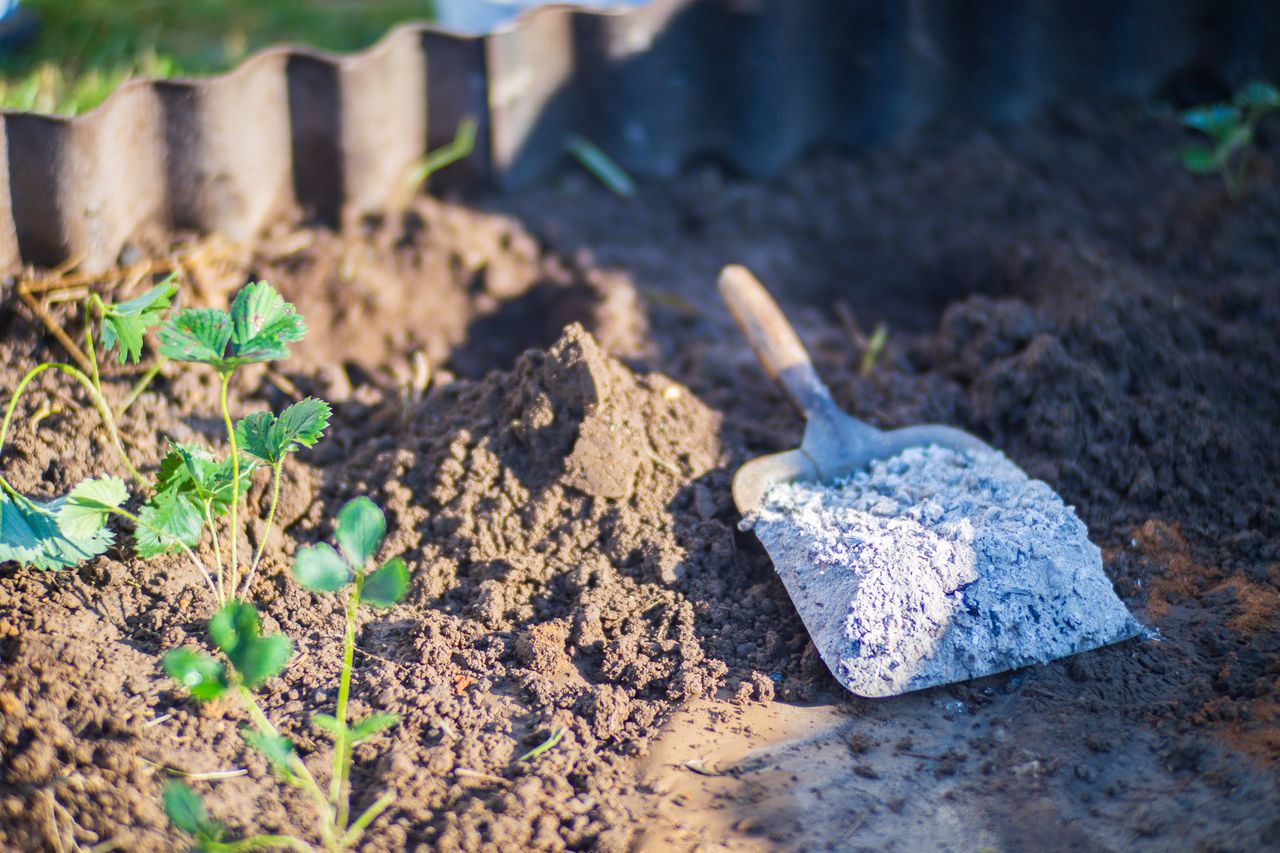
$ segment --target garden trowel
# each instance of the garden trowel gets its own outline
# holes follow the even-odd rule
[[[718,282],[722,297],[768,375],[778,383],[807,421],[801,447],[749,460],[732,481],[733,500],[762,542],[827,667],[842,685],[859,696],[882,697],[993,674],[1066,656],[1133,637],[1143,630],[1115,593],[1104,571],[1099,548],[1088,539],[1087,528],[1046,484],[1032,479],[995,449],[964,431],[938,424],[881,431],[839,410],[796,334],[772,298],[746,268],[729,265]],[[989,521],[979,516],[948,528],[955,534],[942,548],[931,531],[912,518],[874,519],[882,536],[841,543],[839,531],[815,529],[824,517],[809,507],[779,507],[770,502],[770,489],[783,484],[810,483],[829,488],[882,460],[907,459],[915,448],[932,448],[984,472],[973,488],[983,496],[972,501],[922,483],[920,500],[935,500],[935,511],[1001,513],[1000,542],[966,540],[962,534]],[[833,562],[831,553],[851,556]]]

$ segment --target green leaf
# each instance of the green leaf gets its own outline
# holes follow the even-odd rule
[[[162,791],[162,801],[165,813],[174,827],[192,836],[214,836],[220,833],[220,827],[210,821],[207,811],[199,794],[183,783],[171,780],[166,783]]]
[[[372,714],[351,727],[350,736],[353,744],[361,742],[377,734],[394,726],[400,722],[399,714],[379,712]]]
[[[1190,147],[1180,152],[1180,157],[1183,167],[1189,172],[1196,174],[1209,174],[1215,172],[1221,167],[1221,162],[1214,152],[1204,147]]]
[[[231,319],[226,312],[218,309],[184,309],[165,323],[157,333],[161,354],[176,361],[206,363],[220,368],[232,331]]]
[[[183,545],[193,549],[199,542],[204,526],[204,515],[192,498],[185,494],[172,492],[161,492],[152,497],[138,512],[139,523],[135,527],[135,551],[144,559],[179,550]]]
[[[306,334],[305,324],[292,304],[288,303],[264,280],[243,287],[233,302],[230,313],[233,329],[231,341],[231,356],[240,363],[284,359],[290,354],[285,344],[301,340]]]
[[[36,501],[6,492],[0,492],[0,562],[13,561],[42,570],[56,570],[75,566],[104,553],[114,540],[113,532],[105,526],[106,510],[95,507],[77,506],[66,516],[70,526],[64,528],[62,519],[71,495],[59,497],[47,502]],[[86,486],[88,491],[111,497],[112,485]]]
[[[199,507],[208,501],[215,517],[228,513],[233,499],[232,478],[233,469],[231,456],[218,460],[205,448],[192,444],[171,443],[168,453],[161,463],[156,484],[156,498],[165,495],[184,495]],[[239,487],[236,496],[244,496],[251,483],[251,475],[257,464],[253,459],[241,453]]]
[[[1234,103],[1243,109],[1249,109],[1264,112],[1280,109],[1280,89],[1273,85],[1264,81],[1256,80],[1247,84],[1235,94]]]
[[[269,413],[254,413],[240,420],[236,426],[237,444],[247,453],[272,465],[278,463],[287,453],[295,451],[302,447],[312,447],[322,436],[331,414],[331,408],[325,401],[314,398],[307,398],[286,408],[278,419]]]
[[[1184,126],[1206,134],[1216,141],[1220,141],[1241,124],[1243,118],[1239,109],[1230,103],[1220,103],[1192,108],[1182,113],[1181,121]]]
[[[386,524],[384,513],[368,497],[358,497],[348,502],[338,513],[335,531],[335,537],[344,555],[353,568],[359,569],[373,557],[385,536]]]
[[[210,701],[218,698],[226,692],[228,685],[225,667],[209,655],[182,648],[169,650],[164,657],[162,663],[167,674],[188,689],[192,696],[199,701]]]
[[[246,743],[264,755],[278,776],[287,781],[293,777],[290,760],[294,752],[294,744],[289,739],[271,732],[256,730],[246,726],[241,726],[240,733]]]
[[[276,421],[275,416],[268,412],[257,412],[240,419],[235,426],[235,434],[238,447],[248,454],[269,463],[274,464],[279,458],[271,436],[271,431]]]
[[[122,478],[108,477],[86,479],[75,486],[67,496],[57,515],[57,524],[65,535],[78,538],[92,538],[103,528],[110,513],[127,500],[128,491]]]
[[[230,371],[243,364],[288,358],[287,344],[302,339],[306,332],[305,324],[292,305],[288,303],[266,282],[256,282],[245,286],[236,296],[229,313],[218,309],[185,309],[168,321],[158,332],[162,354],[176,360],[206,363],[221,372]]]
[[[144,336],[147,329],[159,323],[163,313],[169,306],[172,298],[178,289],[174,281],[177,274],[171,274],[168,278],[142,295],[126,302],[104,305],[102,321],[102,342],[105,351],[109,353],[114,347],[119,346],[117,359],[120,364],[130,359],[136,364],[140,359]]]
[[[340,589],[352,580],[353,574],[352,570],[345,560],[327,543],[322,543],[312,546],[304,546],[298,549],[293,568],[293,575],[303,587],[316,592],[331,592]]]
[[[409,574],[404,560],[398,556],[389,560],[381,567],[367,576],[361,591],[361,601],[377,608],[389,608],[403,600],[409,585]]]
[[[335,717],[331,715],[320,713],[313,715],[312,721],[314,725],[336,738],[342,736],[348,729],[346,725]]]
[[[287,407],[281,414],[275,425],[276,434],[275,439],[277,446],[284,446],[288,453],[301,447],[310,448],[322,437],[328,425],[332,410],[328,403],[323,400],[308,397]]]
[[[262,636],[260,618],[254,606],[243,602],[233,601],[220,608],[209,621],[208,628],[211,639],[227,657],[247,688],[253,689],[282,671],[292,654],[292,643],[282,634]]]

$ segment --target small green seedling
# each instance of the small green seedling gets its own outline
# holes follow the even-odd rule
[[[122,479],[114,477],[89,478],[76,485],[69,494],[47,502],[33,500],[20,493],[0,475],[0,562],[11,561],[45,570],[65,569],[102,554],[115,539],[105,522],[111,513],[129,516],[121,507],[129,495]],[[91,293],[85,305],[85,343],[89,369],[85,371],[69,363],[45,362],[30,369],[17,384],[0,425],[0,449],[2,453],[19,401],[31,382],[46,370],[56,370],[76,380],[85,389],[124,467],[138,484],[146,482],[131,461],[117,431],[117,415],[103,394],[94,330],[94,314],[104,357],[116,349],[118,362],[139,361],[146,331],[159,323],[177,290],[173,274],[141,296],[119,304],[108,303]]]
[[[1248,84],[1236,93],[1232,101],[1195,107],[1182,113],[1181,120],[1183,125],[1209,137],[1212,145],[1189,147],[1181,152],[1181,162],[1188,171],[1197,174],[1220,173],[1231,199],[1235,199],[1248,162],[1248,153],[1255,138],[1257,126],[1265,116],[1280,109],[1280,89],[1259,80]]]
[[[208,622],[208,634],[215,647],[222,653],[225,663],[206,653],[183,648],[170,650],[163,659],[163,667],[170,676],[184,686],[197,701],[206,702],[224,698],[237,698],[252,718],[254,725],[240,728],[246,743],[263,754],[278,776],[285,782],[306,792],[324,815],[322,834],[329,849],[338,849],[329,830],[333,814],[326,797],[288,739],[281,735],[259,706],[253,691],[283,671],[293,653],[292,643],[282,634],[262,635],[259,613],[251,604],[235,601],[222,606]],[[224,842],[225,829],[220,824],[210,821],[197,795],[184,785],[171,783],[164,789],[164,806],[172,824],[194,838],[193,851],[249,850],[277,844],[308,850],[310,846],[301,840],[276,836],[256,836],[236,842]]]
[[[239,699],[255,724],[240,731],[246,742],[266,757],[277,777],[307,793],[320,812],[322,837],[326,850],[339,851],[352,847],[371,823],[394,801],[394,794],[385,793],[360,815],[349,822],[350,790],[349,781],[353,747],[400,722],[396,714],[376,713],[353,723],[349,721],[348,706],[353,665],[357,609],[361,602],[377,608],[391,607],[403,599],[410,579],[403,559],[396,556],[369,571],[372,560],[384,540],[387,526],[382,511],[368,498],[357,498],[341,508],[334,528],[338,549],[326,544],[302,547],[297,554],[293,572],[304,587],[321,593],[349,588],[342,667],[335,715],[317,714],[312,721],[335,739],[334,765],[328,793],[322,791],[288,739],[280,735],[256,702],[252,691],[285,669],[293,648],[284,635],[262,636],[259,615],[252,605],[234,601],[222,607],[209,622],[209,638],[226,659],[226,664],[206,653],[175,648],[162,661],[169,675],[184,686],[197,701],[208,702],[230,696]],[[202,836],[187,827],[205,825],[191,820],[184,825],[173,823],[199,840]],[[221,838],[210,829],[204,834],[222,844]],[[259,836],[236,844],[257,844]]]
[[[295,577],[303,587],[316,592],[334,592],[348,588],[345,616],[344,649],[335,716],[317,715],[312,721],[335,738],[335,755],[330,797],[336,816],[335,834],[342,836],[361,831],[392,802],[391,795],[385,795],[347,828],[350,792],[348,783],[353,746],[398,723],[398,716],[384,713],[372,715],[352,725],[348,721],[348,703],[353,664],[357,611],[361,602],[380,609],[392,607],[403,599],[408,589],[409,577],[404,560],[397,555],[369,572],[369,568],[385,537],[386,523],[384,513],[369,499],[361,497],[348,502],[338,513],[335,526],[336,549],[326,543],[299,548],[293,570]]]

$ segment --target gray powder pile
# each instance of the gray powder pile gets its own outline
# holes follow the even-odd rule
[[[1042,662],[1134,636],[1141,628],[1117,597],[1103,571],[1100,550],[1089,541],[1085,525],[1046,483],[1032,479],[999,452],[960,452],[933,446],[909,449],[835,484],[791,483],[772,486],[760,511],[742,523],[761,539],[829,667],[847,688],[861,695],[888,695]]]

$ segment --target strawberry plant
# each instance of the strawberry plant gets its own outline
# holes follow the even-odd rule
[[[1280,109],[1280,90],[1268,83],[1255,80],[1239,90],[1231,101],[1200,106],[1185,111],[1180,118],[1183,125],[1207,136],[1211,144],[1189,147],[1180,154],[1183,167],[1195,174],[1220,174],[1231,198],[1236,198],[1240,181],[1247,166],[1247,155],[1256,135],[1256,127],[1265,116]],[[1238,167],[1233,166],[1237,159],[1241,162]]]
[[[330,409],[325,402],[309,398],[288,408],[278,419],[269,414],[251,415],[236,426],[232,421],[228,401],[229,386],[237,369],[246,364],[284,359],[290,355],[287,344],[301,340],[307,331],[302,318],[267,282],[247,284],[236,296],[229,311],[218,309],[183,309],[158,331],[161,354],[176,361],[203,364],[213,369],[219,377],[219,404],[229,447],[228,458],[220,460],[200,448],[175,443],[161,464],[155,494],[140,511],[141,529],[137,550],[144,557],[181,548],[193,548],[209,528],[216,562],[216,582],[211,584],[220,603],[241,595],[243,577],[238,552],[240,502],[249,485],[249,476],[260,461],[273,466],[273,506],[254,563],[255,570],[273,521],[283,459],[289,452],[314,445],[327,425]],[[229,514],[227,529],[228,549],[225,561],[214,519]]]
[[[129,494],[122,478],[110,476],[86,479],[72,488],[69,494],[50,501],[37,501],[24,496],[0,475],[0,561],[12,561],[45,570],[71,567],[103,553],[114,542],[114,535],[105,525],[110,514],[133,516],[120,508]],[[104,357],[115,350],[118,363],[139,361],[146,331],[159,323],[177,290],[173,274],[137,298],[118,304],[107,303],[95,293],[87,298],[84,317],[87,371],[66,362],[44,362],[30,369],[17,384],[0,425],[0,450],[2,454],[20,399],[32,381],[47,370],[55,370],[71,377],[84,388],[100,419],[121,462],[133,480],[141,484],[146,482],[133,464],[119,436],[116,413],[103,392],[97,352],[99,341]],[[98,342],[93,336],[98,328]]]
[[[144,558],[182,550],[203,576],[219,605],[246,594],[260,561],[274,521],[285,456],[316,444],[327,426],[331,408],[324,401],[309,398],[289,406],[278,416],[256,412],[233,425],[228,404],[229,385],[237,369],[244,364],[288,358],[288,344],[302,339],[307,329],[300,315],[267,282],[250,283],[238,293],[229,309],[187,309],[179,311],[156,330],[160,359],[208,365],[218,374],[220,411],[230,452],[222,459],[199,445],[172,442],[151,486],[152,493],[135,514],[122,507],[129,495],[121,478],[93,478],[80,483],[67,495],[45,503],[24,497],[0,476],[0,558],[43,569],[68,568],[102,553],[115,539],[105,521],[113,513],[134,522],[136,554]],[[74,377],[88,392],[126,469],[138,484],[149,483],[131,462],[117,433],[116,416],[102,391],[92,321],[96,313],[103,355],[116,351],[117,361],[139,363],[147,331],[160,324],[177,290],[172,275],[143,295],[124,303],[110,304],[91,293],[86,306],[87,373],[71,364],[45,363],[32,368],[18,385],[0,428],[1,451],[21,396],[31,380],[47,369],[55,369]],[[264,464],[272,471],[271,507],[248,572],[242,572],[238,551],[239,509],[255,469]],[[212,572],[196,552],[208,529],[215,563]],[[226,554],[215,521],[228,515]],[[141,390],[136,386],[129,401]],[[155,375],[154,367],[143,380]]]
[[[354,845],[373,820],[394,802],[393,793],[385,793],[353,820],[349,820],[350,793],[349,782],[353,747],[398,723],[398,715],[377,712],[352,723],[348,711],[358,608],[361,603],[377,608],[389,608],[403,599],[410,579],[403,559],[395,556],[373,569],[372,562],[385,537],[386,525],[382,511],[368,498],[357,498],[340,509],[335,526],[336,549],[326,543],[299,548],[292,571],[303,586],[315,592],[347,591],[344,647],[335,715],[316,714],[312,723],[335,738],[334,759],[328,793],[323,791],[289,740],[278,733],[254,698],[253,690],[285,669],[293,649],[284,635],[262,636],[259,617],[252,605],[234,601],[222,607],[209,623],[209,637],[225,658],[225,664],[207,653],[175,648],[164,657],[164,669],[200,703],[230,697],[242,703],[254,725],[240,729],[246,743],[264,755],[278,779],[305,792],[320,815],[320,833],[325,849],[338,852]],[[172,824],[193,837],[196,851],[246,850],[272,845],[308,847],[299,839],[259,835],[236,842],[224,842],[224,828],[209,819],[193,790],[169,785],[163,799]]]
[[[335,592],[346,589],[344,648],[335,716],[317,715],[313,722],[333,736],[335,743],[335,758],[330,790],[338,832],[344,831],[349,811],[349,773],[353,746],[397,723],[399,719],[395,714],[374,714],[352,725],[348,721],[348,703],[353,663],[358,606],[363,603],[380,609],[392,607],[403,599],[410,579],[404,560],[396,556],[370,571],[370,566],[385,537],[386,525],[384,513],[369,498],[355,498],[338,512],[335,528],[338,550],[326,543],[300,548],[295,558],[294,575],[302,586],[316,592]],[[367,812],[352,825],[368,824]]]

